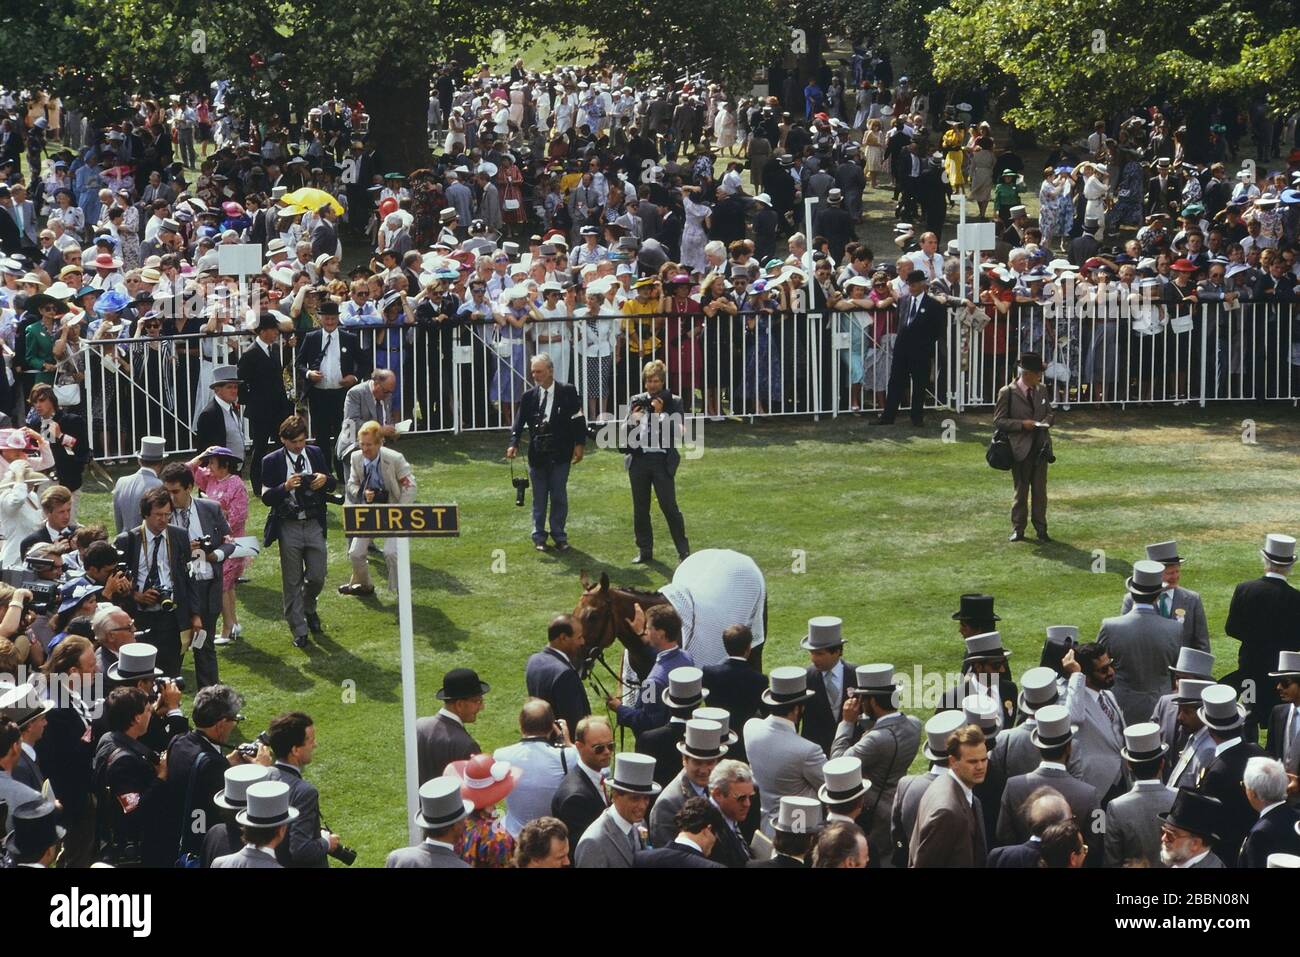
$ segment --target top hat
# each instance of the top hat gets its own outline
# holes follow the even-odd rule
[[[1045,371],[1044,363],[1041,355],[1035,352],[1022,352],[1017,360],[1017,365],[1022,369],[1029,372],[1040,373]]]
[[[729,727],[730,715],[728,711],[719,707],[698,707],[691,714],[691,718],[717,722],[721,726],[722,732],[721,736],[722,742],[729,747],[736,744],[739,739],[738,734]]]
[[[669,685],[667,690],[662,693],[662,704],[669,709],[692,709],[702,704],[707,694],[702,685],[703,674],[701,669],[690,666],[683,666],[669,671]]]
[[[761,693],[760,700],[765,704],[776,707],[808,701],[814,697],[815,692],[807,688],[807,673],[805,669],[795,666],[775,667],[769,674],[769,687]]]
[[[47,713],[55,707],[55,701],[40,697],[35,684],[28,682],[21,685],[0,689],[0,720],[13,722],[22,728],[38,717]]]
[[[11,829],[5,840],[5,851],[26,856],[46,850],[65,836],[67,830],[56,823],[60,811],[53,802],[41,799],[29,801],[18,806],[9,816]]]
[[[215,388],[219,386],[238,383],[239,381],[237,366],[232,365],[225,365],[214,368],[213,377],[209,388]]]
[[[820,828],[822,823],[822,806],[819,801],[809,797],[797,796],[781,796],[777,816],[773,823],[775,830],[788,833],[811,834]]]
[[[1291,854],[1282,852],[1274,852],[1269,854],[1266,859],[1266,869],[1300,869],[1300,855]],[[1300,824],[1297,824],[1297,833],[1300,833]]]
[[[1277,670],[1269,672],[1270,677],[1300,677],[1300,652],[1290,651],[1280,651],[1279,656]]]
[[[490,686],[485,682],[480,681],[475,671],[468,668],[456,668],[447,672],[444,677],[442,686],[436,694],[436,699],[444,701],[452,701],[480,696],[489,692]]]
[[[617,756],[614,763],[614,771],[609,783],[613,789],[627,793],[651,795],[657,795],[662,789],[653,779],[656,763],[655,758],[644,754],[625,752]]]
[[[994,596],[974,593],[960,595],[960,610],[951,616],[953,620],[999,621],[1000,617],[994,613]]]
[[[1157,817],[1166,824],[1192,833],[1199,836],[1208,843],[1219,841],[1219,836],[1215,829],[1223,814],[1222,802],[1218,799],[1187,788],[1178,788],[1172,805],[1167,812],[1158,813]]]
[[[1057,673],[1050,667],[1041,666],[1028,669],[1022,677],[1018,706],[1022,714],[1033,715],[1041,708],[1058,703],[1060,696],[1057,680]]]
[[[948,710],[937,713],[928,720],[924,726],[926,741],[923,747],[923,755],[932,762],[942,762],[947,760],[947,741],[950,735],[966,723],[964,710]]]
[[[1201,706],[1198,710],[1198,716],[1207,727],[1217,731],[1230,731],[1241,727],[1245,720],[1246,708],[1237,702],[1237,690],[1227,685],[1215,684],[1203,689],[1201,697]]]
[[[1170,673],[1184,673],[1200,678],[1211,678],[1215,660],[1215,655],[1189,647],[1181,647],[1175,664],[1169,667]]]
[[[247,804],[246,794],[248,787],[266,779],[270,769],[258,763],[246,763],[227,768],[224,774],[224,788],[213,797],[213,803],[223,809],[237,812],[246,808]]]
[[[1046,629],[1046,636],[1048,640],[1063,640],[1067,639],[1072,643],[1077,641],[1079,633],[1079,626],[1068,625],[1049,625]]]
[[[1203,691],[1207,688],[1215,685],[1214,680],[1179,678],[1172,700],[1176,705],[1191,704],[1200,705]]]
[[[136,641],[121,646],[118,653],[118,660],[107,668],[107,676],[111,681],[127,683],[163,675],[163,671],[155,666],[158,650],[153,644]]]
[[[142,462],[159,462],[165,458],[166,440],[161,437],[147,435],[142,437],[138,457]]]
[[[870,791],[871,783],[863,781],[862,764],[860,759],[851,755],[846,755],[841,757],[831,759],[824,764],[822,770],[826,782],[818,789],[818,797],[824,804],[839,805],[853,801]]]
[[[1147,560],[1158,562],[1166,565],[1171,564],[1182,564],[1185,560],[1178,556],[1177,542],[1173,540],[1146,545]]]
[[[1148,560],[1141,560],[1133,564],[1133,573],[1126,581],[1126,587],[1135,598],[1149,598],[1158,595],[1164,588],[1163,576],[1164,566],[1159,562]]]
[[[1272,563],[1280,565],[1289,565],[1294,563],[1296,559],[1296,538],[1282,534],[1269,533],[1266,537],[1265,547],[1261,550],[1261,554]]]
[[[892,664],[870,664],[856,667],[857,690],[864,694],[893,694],[898,689]]]
[[[1159,724],[1151,722],[1143,722],[1128,726],[1124,730],[1125,745],[1121,750],[1121,755],[1125,760],[1136,763],[1152,760],[1165,754],[1169,749],[1169,744],[1162,742]]]
[[[961,705],[965,724],[974,724],[981,728],[987,739],[991,741],[996,735],[1001,726],[1002,716],[1001,706],[995,699],[983,694],[972,694],[962,698]]]
[[[454,761],[448,764],[445,770],[448,776],[456,776],[462,783],[461,792],[463,798],[471,803],[476,810],[495,805],[512,791],[523,773],[523,769],[512,765],[509,761],[497,760],[491,754],[479,753],[467,759]]]
[[[1059,747],[1071,741],[1079,726],[1070,724],[1069,710],[1063,705],[1047,705],[1039,709],[1035,714],[1036,727],[1030,732],[1031,742],[1042,751]]]
[[[676,747],[683,755],[700,760],[716,760],[725,756],[729,748],[722,741],[725,732],[722,723],[694,717],[686,721],[684,740],[677,742]]]
[[[420,809],[414,817],[415,824],[425,829],[440,831],[460,821],[474,810],[474,803],[462,798],[461,779],[453,774],[430,779],[419,787]]]
[[[236,813],[236,822],[242,826],[255,827],[278,827],[289,823],[298,818],[300,811],[290,805],[290,786],[282,780],[265,780],[248,786],[245,791],[245,807]]]
[[[800,643],[800,647],[806,650],[813,650],[833,648],[844,645],[842,634],[842,619],[832,616],[817,616],[808,620],[808,632]]]
[[[964,639],[966,650],[964,661],[968,662],[984,660],[995,660],[1001,658],[1009,657],[1011,653],[1003,648],[998,631],[992,631],[968,637]]]

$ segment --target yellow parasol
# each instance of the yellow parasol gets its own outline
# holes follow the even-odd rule
[[[334,197],[324,190],[307,187],[285,194],[282,198],[283,202],[303,212],[315,212],[328,205],[339,215],[344,214],[344,208]]]

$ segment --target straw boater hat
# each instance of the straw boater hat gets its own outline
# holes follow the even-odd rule
[[[35,684],[28,682],[21,685],[0,689],[0,720],[13,722],[22,728],[38,717],[46,714],[56,706],[56,702],[43,697],[43,690],[38,690]]]

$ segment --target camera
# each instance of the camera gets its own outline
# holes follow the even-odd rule
[[[217,543],[212,535],[205,535],[200,538],[195,540],[199,549],[205,554],[212,552],[217,547]]]
[[[174,677],[162,676],[158,676],[154,678],[154,683],[153,688],[150,694],[150,701],[156,701],[160,696],[168,683],[174,683],[181,692],[184,692],[186,687],[184,677],[179,675]]]
[[[525,503],[525,493],[529,486],[529,481],[527,477],[520,477],[512,476],[511,483],[515,490],[516,495],[515,500],[517,506],[522,507]]]
[[[39,578],[28,569],[9,569],[0,573],[0,580],[16,589],[21,588],[31,592],[32,597],[24,602],[23,611],[24,616],[30,611],[42,615],[50,615],[57,611],[59,604],[59,586],[57,582]],[[41,558],[30,558],[26,560],[30,569],[54,568],[54,560]]]
[[[337,849],[332,851],[327,852],[329,856],[337,860],[345,866],[352,866],[357,857],[357,852],[353,849],[340,843]]]
[[[262,731],[253,741],[242,743],[236,747],[236,751],[242,756],[251,761],[256,759],[260,745],[265,745],[269,747],[269,737],[266,731]]]
[[[161,586],[155,589],[159,595],[158,606],[161,610],[170,612],[176,610],[176,603],[174,599],[174,593],[172,589],[162,588]]]

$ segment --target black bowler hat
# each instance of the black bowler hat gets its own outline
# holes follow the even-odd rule
[[[319,315],[339,315],[339,304],[332,299],[322,300],[318,309]]]
[[[994,613],[994,597],[990,595],[971,593],[960,595],[960,610],[951,616],[953,620],[980,621],[1000,621],[1000,617]]]
[[[1169,811],[1157,814],[1158,818],[1169,825],[1195,834],[1203,838],[1208,844],[1220,840],[1216,830],[1223,813],[1223,806],[1220,800],[1187,788],[1179,788]]]
[[[1041,355],[1034,352],[1023,352],[1017,360],[1018,366],[1023,370],[1036,373],[1040,373],[1044,372],[1045,368]]]
[[[490,686],[486,683],[481,681],[474,670],[466,668],[456,668],[446,673],[443,682],[443,687],[435,694],[438,700],[450,701],[475,697],[489,692]]]

